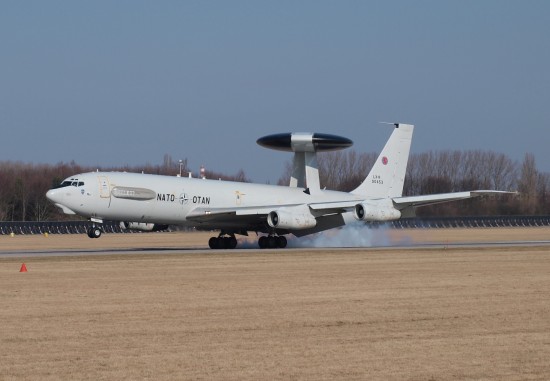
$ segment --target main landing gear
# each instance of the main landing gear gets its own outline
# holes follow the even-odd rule
[[[286,237],[282,236],[279,236],[271,235],[269,236],[264,236],[260,237],[258,243],[261,249],[266,249],[266,248],[270,249],[277,248],[285,248],[287,245],[287,241]]]
[[[237,240],[234,235],[235,234],[231,234],[228,236],[223,236],[226,234],[222,233],[219,233],[221,234],[217,237],[211,237],[209,240],[209,247],[212,249],[235,249],[237,245]]]
[[[92,226],[87,230],[87,234],[89,238],[98,238],[102,235],[102,231],[103,232],[101,228],[96,226]]]
[[[208,243],[210,248],[218,250],[221,249],[235,249],[237,245],[237,240],[234,234],[221,232],[218,237],[211,237]],[[287,245],[287,241],[286,237],[282,236],[272,235],[267,236],[261,236],[258,241],[258,244],[261,249],[266,249],[285,248]]]

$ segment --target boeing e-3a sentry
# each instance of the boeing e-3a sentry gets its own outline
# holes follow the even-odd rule
[[[390,137],[368,175],[358,187],[349,193],[322,189],[318,178],[317,152],[341,149],[353,145],[351,140],[335,135],[315,133],[285,133],[266,136],[256,141],[262,146],[294,153],[292,173],[289,186],[279,186],[183,177],[120,172],[95,172],[78,174],[64,180],[59,187],[47,191],[47,198],[67,214],[76,214],[90,219],[92,223],[87,236],[97,239],[102,233],[101,224],[105,221],[120,221],[123,227],[141,230],[155,230],[162,226],[173,225],[192,227],[201,230],[220,230],[219,236],[210,238],[209,245],[211,249],[234,249],[237,245],[236,235],[246,235],[252,231],[259,235],[258,243],[261,248],[284,248],[288,244],[285,235],[291,234],[300,237],[353,223],[396,220],[404,216],[412,216],[416,207],[492,194],[509,193],[492,190],[479,190],[416,196],[402,196],[405,175],[414,126],[396,123]]]

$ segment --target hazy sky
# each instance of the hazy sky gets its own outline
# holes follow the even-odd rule
[[[379,152],[392,130],[379,121],[400,121],[417,125],[411,151],[484,149],[504,153],[521,162],[526,152],[534,152],[539,170],[550,171],[550,1],[129,1],[1,1],[0,11],[0,160],[55,164],[61,161],[104,166],[160,164],[166,152],[175,159],[186,158],[195,171],[202,164],[213,170],[233,174],[241,169],[256,182],[277,181],[290,154],[263,149],[254,142],[261,136],[278,132],[309,131],[339,134],[352,139],[358,152]]]

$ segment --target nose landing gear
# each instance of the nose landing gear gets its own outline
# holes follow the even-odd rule
[[[102,230],[101,228],[96,226],[93,226],[88,229],[87,234],[89,238],[99,238],[102,234]]]

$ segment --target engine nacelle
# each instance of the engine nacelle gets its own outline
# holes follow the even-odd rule
[[[387,221],[396,220],[401,217],[401,212],[393,207],[384,206],[380,206],[365,204],[357,204],[354,211],[354,215],[357,220],[364,221]]]
[[[275,211],[270,212],[267,219],[269,226],[273,228],[286,229],[291,229],[298,230],[312,228],[316,226],[317,222],[315,218],[310,214],[298,212],[294,213],[288,210],[279,209]]]
[[[122,230],[136,230],[141,231],[154,232],[168,229],[168,225],[161,225],[152,223],[134,222],[124,222],[124,221],[119,223]]]

